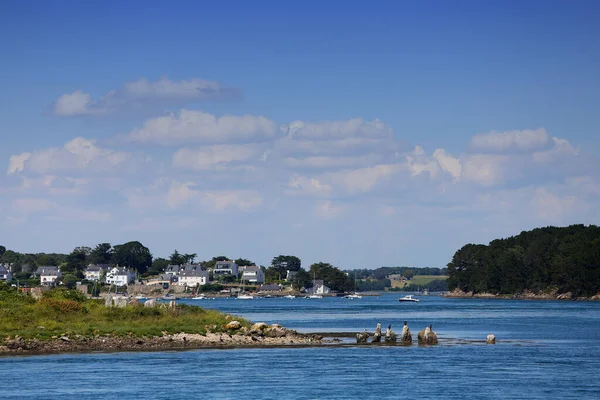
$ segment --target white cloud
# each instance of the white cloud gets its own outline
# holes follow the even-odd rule
[[[317,178],[310,178],[298,175],[294,175],[290,180],[288,184],[289,193],[305,193],[311,195],[322,196],[326,196],[330,195],[332,191],[332,187],[328,184],[324,184]]]
[[[436,177],[439,171],[439,165],[435,160],[431,160],[425,153],[423,148],[417,145],[411,153],[403,155],[407,162],[405,164],[412,176],[417,176],[424,173],[429,173],[429,176],[432,178]]]
[[[54,203],[47,199],[37,198],[17,198],[12,200],[11,207],[11,211],[15,213],[21,214],[26,216],[31,214],[36,213],[47,211],[55,207]]]
[[[281,130],[290,137],[297,139],[316,139],[320,140],[327,139],[336,139],[354,137],[378,137],[389,136],[393,134],[392,129],[380,120],[366,121],[359,118],[340,121],[325,121],[315,122],[295,121],[289,124],[281,126]]]
[[[457,158],[453,157],[449,154],[446,154],[445,149],[436,149],[433,154],[433,158],[435,159],[442,170],[448,173],[453,177],[456,183],[460,178],[462,170],[461,161]]]
[[[87,115],[100,113],[103,110],[95,108],[90,108],[92,100],[90,95],[79,90],[70,93],[64,94],[57,99],[54,106],[54,113],[59,116]]]
[[[79,137],[66,143],[62,149],[58,148],[50,148],[30,153],[26,153],[12,156],[9,161],[8,173],[13,174],[19,172],[31,171],[40,174],[45,174],[52,171],[92,169],[102,171],[107,171],[121,165],[131,157],[130,153],[117,151],[100,147],[92,140]]]
[[[293,168],[311,168],[316,169],[339,168],[343,168],[369,165],[379,162],[384,157],[380,154],[371,153],[366,155],[356,156],[340,156],[336,157],[328,156],[315,156],[298,158],[294,157],[288,157],[283,159],[283,162],[286,167]]]
[[[245,115],[241,116],[233,116],[227,115],[219,117],[200,111],[182,109],[177,116],[172,114],[147,120],[141,128],[135,129],[127,135],[128,141],[169,145],[193,142],[216,143],[223,143],[237,141],[249,141],[274,137],[277,131],[275,123],[267,118],[262,116]]]
[[[540,128],[535,130],[518,130],[502,132],[493,131],[488,133],[475,135],[471,140],[471,148],[475,150],[484,151],[502,152],[510,150],[532,150],[544,147],[548,141],[548,136],[544,128]]]
[[[398,164],[382,164],[371,167],[349,170],[344,170],[330,174],[333,184],[342,185],[349,193],[363,193],[371,191],[381,180],[392,176],[402,170],[402,166]]]
[[[17,172],[22,172],[24,169],[25,162],[31,158],[32,154],[28,152],[18,155],[14,155],[9,158],[9,164],[7,172],[8,176]]]
[[[315,208],[315,212],[318,217],[324,219],[332,219],[340,217],[344,212],[344,208],[341,206],[333,204],[331,201],[328,200],[324,201],[318,202]]]
[[[128,191],[125,195],[127,199],[129,206],[138,211],[142,212],[162,210],[167,206],[173,210],[180,209],[187,206],[201,207],[209,211],[221,211],[229,209],[235,209],[243,211],[248,211],[259,208],[264,202],[259,192],[252,190],[216,190],[212,189],[200,190],[198,184],[193,182],[182,182],[175,180],[170,181],[164,180],[159,180],[145,188],[139,188]]]
[[[174,167],[198,170],[204,170],[216,165],[226,165],[231,163],[251,161],[250,160],[258,161],[264,152],[261,146],[254,144],[245,144],[243,145],[221,145],[207,146],[194,149],[187,148],[183,148],[177,151],[173,156],[172,163]]]
[[[507,156],[493,155],[485,155],[479,154],[466,157],[463,161],[462,176],[465,180],[474,182],[486,186],[490,186],[502,183],[504,182],[504,170],[505,164],[508,160]]]
[[[554,146],[552,149],[533,153],[533,161],[540,163],[548,163],[552,162],[561,157],[570,156],[576,156],[579,154],[579,150],[572,146],[566,139],[562,139],[553,137]]]
[[[579,202],[575,196],[559,196],[552,193],[542,187],[536,189],[531,203],[539,218],[546,221],[556,223],[561,223],[567,215],[573,212],[576,206],[580,210],[587,207],[587,205]]]
[[[54,113],[59,116],[65,117],[95,115],[109,115],[134,111],[138,112],[150,108],[173,105],[180,105],[190,101],[237,99],[242,93],[237,89],[225,87],[216,82],[198,79],[174,81],[164,78],[152,82],[142,77],[136,81],[128,82],[118,89],[111,90],[97,100],[93,100],[91,95],[80,90],[61,95],[54,104]]]

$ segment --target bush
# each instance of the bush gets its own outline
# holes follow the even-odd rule
[[[60,312],[65,313],[71,313],[81,311],[82,307],[81,303],[73,300],[68,300],[56,298],[44,298],[40,300],[39,304],[43,306],[48,307]]]
[[[56,288],[43,293],[43,298],[50,298],[66,300],[71,300],[77,302],[82,303],[87,301],[87,296],[83,293],[79,291],[74,289],[60,288]]]

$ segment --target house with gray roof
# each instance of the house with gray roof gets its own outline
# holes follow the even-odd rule
[[[91,281],[100,281],[105,274],[110,268],[110,264],[89,264],[84,273],[85,279]]]
[[[238,267],[236,263],[234,261],[230,260],[225,260],[227,261],[217,261],[214,268],[213,272],[215,276],[220,275],[225,275],[229,274],[234,276],[237,277],[238,273]]]
[[[241,280],[244,282],[254,283],[261,284],[265,281],[264,273],[261,267],[257,266],[240,266],[239,269],[241,273]]]
[[[177,285],[182,286],[192,287],[201,286],[207,284],[209,280],[209,271],[204,271],[200,268],[196,268],[192,269],[191,268],[183,271],[179,273]]]
[[[2,281],[10,283],[12,280],[12,274],[9,267],[8,269],[4,264],[0,264],[0,281]]]
[[[42,286],[56,286],[58,279],[62,277],[62,274],[57,266],[41,266],[34,272],[34,276],[40,276],[40,282]]]

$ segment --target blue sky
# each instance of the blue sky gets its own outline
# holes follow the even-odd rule
[[[196,253],[204,260],[216,255],[248,258],[266,265],[275,254],[298,254],[304,265],[323,260],[344,268],[372,268],[384,265],[442,266],[466,242],[483,243],[539,226],[600,222],[600,138],[600,49],[599,4],[594,1],[530,1],[482,1],[175,2],[76,2],[8,1],[0,3],[0,135],[0,157],[7,173],[0,176],[0,243],[21,252],[70,251],[74,246],[140,240],[158,256],[166,256],[174,249]]]

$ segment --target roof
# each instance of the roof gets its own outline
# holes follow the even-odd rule
[[[0,274],[7,274],[8,272],[8,271],[4,266],[0,264]]]
[[[126,275],[131,271],[128,271],[128,269],[124,267],[117,267],[113,268],[113,270],[116,269],[116,275]],[[112,270],[110,271],[112,272]]]
[[[180,273],[180,277],[201,277],[203,276],[208,277],[208,273],[207,271],[203,271],[200,269],[189,269],[191,270],[186,270]]]
[[[106,270],[110,269],[110,265],[108,264],[90,264],[86,269],[86,271],[91,272],[97,271]]]
[[[34,274],[37,275],[57,275],[57,274],[59,270],[57,266],[42,266],[38,267]]]
[[[217,261],[215,265],[217,266],[221,265],[225,265],[229,266],[230,265],[234,265],[235,263],[235,262],[231,260],[226,260],[228,261]]]
[[[280,285],[274,284],[268,284],[266,285],[262,285],[260,286],[260,290],[264,290],[267,291],[271,290],[272,291],[276,291],[281,290],[282,287]]]
[[[244,272],[247,271],[254,271],[258,272],[261,268],[257,266],[244,266],[239,268],[243,268]]]

